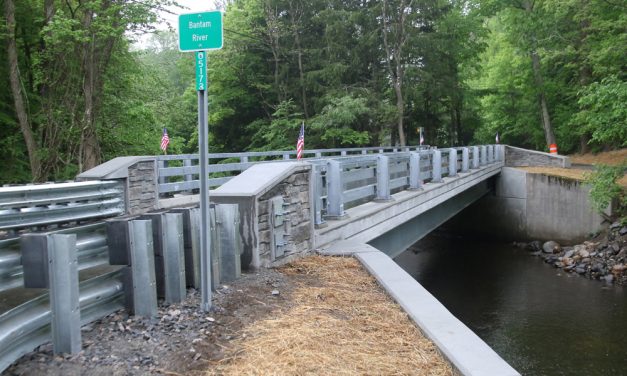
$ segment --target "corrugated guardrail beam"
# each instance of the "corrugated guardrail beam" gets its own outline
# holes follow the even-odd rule
[[[12,230],[23,229],[116,216],[124,213],[125,207],[124,187],[122,182],[116,181],[90,181],[88,182],[81,182],[8,187],[0,187],[0,230]]]
[[[38,346],[50,340],[51,332],[51,316],[49,295],[45,294],[35,299],[31,300],[0,315],[0,373],[12,363],[23,355],[33,350]],[[80,283],[80,308],[81,324],[86,324],[125,307],[121,271],[115,271]]]
[[[73,233],[77,234],[77,247],[78,265],[79,271],[96,266],[106,265],[108,262],[108,250],[106,233],[104,223],[97,223],[88,225],[54,231],[50,233],[63,234],[69,234]],[[0,240],[0,291],[3,291],[14,288],[19,287],[23,285],[23,275],[22,258],[20,248],[20,242],[19,238]]]

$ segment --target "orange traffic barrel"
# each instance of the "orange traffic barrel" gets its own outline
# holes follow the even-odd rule
[[[558,154],[557,146],[554,142],[553,144],[550,144],[549,149],[550,153],[553,154]]]

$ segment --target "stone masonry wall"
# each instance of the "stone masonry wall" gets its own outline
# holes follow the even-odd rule
[[[158,198],[158,186],[156,183],[156,170],[155,161],[142,161],[128,167],[127,194],[127,201],[128,205],[127,210],[128,214],[138,214],[147,212],[157,208]]]
[[[313,226],[311,213],[310,192],[310,171],[298,171],[283,181],[259,198],[258,205],[259,253],[262,265],[267,265],[285,257],[311,250],[313,246]],[[283,229],[286,235],[284,239],[286,243],[284,255],[275,259],[271,248],[273,234],[270,215],[271,199],[277,196],[282,196],[285,204]]]
[[[570,161],[568,157],[562,156],[551,155],[547,153],[540,152],[524,149],[507,146],[505,148],[505,160],[506,166],[511,167],[543,166],[552,167],[559,167],[566,168],[570,167]]]

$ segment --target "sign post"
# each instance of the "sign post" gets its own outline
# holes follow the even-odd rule
[[[219,10],[199,13],[183,14],[179,16],[179,50],[183,52],[196,52],[196,87],[198,95],[198,119],[200,200],[201,224],[200,228],[201,296],[201,310],[208,312],[211,307],[211,277],[210,240],[209,196],[208,173],[208,126],[207,115],[208,111],[206,65],[207,57],[207,50],[221,49],[223,45],[222,14]]]

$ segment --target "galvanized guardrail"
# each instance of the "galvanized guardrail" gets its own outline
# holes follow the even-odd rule
[[[209,154],[210,163],[208,170],[210,174],[209,187],[217,187],[228,181],[234,176],[245,170],[255,163],[261,163],[271,161],[294,161],[296,157],[296,151],[270,151],[264,152],[218,153]],[[198,176],[199,172],[198,159],[198,154],[190,154],[186,155],[169,155],[157,156],[158,166],[159,194],[187,191],[199,189],[199,183]],[[412,150],[427,150],[429,146],[411,146],[407,147],[376,147],[354,148],[320,149],[305,150],[302,157],[308,161],[325,158],[384,153],[408,152]]]
[[[61,234],[77,234],[77,241],[78,271],[94,267],[108,264],[108,249],[105,224],[101,222],[93,224],[70,228],[54,231],[54,233]],[[23,271],[19,237],[8,239],[0,240],[0,292],[18,287],[23,286]]]
[[[0,371],[5,369],[18,358],[44,343],[50,341],[51,333],[51,318],[50,301],[49,294],[45,294],[18,306],[0,315]],[[124,308],[124,299],[122,274],[119,270],[84,281],[80,283],[80,308],[81,324],[86,324],[118,310]]]
[[[125,209],[124,187],[122,182],[116,181],[90,181],[86,182],[80,182],[3,187],[0,188],[0,230],[17,230],[37,228],[67,223],[73,223],[101,218],[116,216],[124,213]]]
[[[322,225],[326,218],[340,218],[345,215],[345,210],[369,201],[376,200],[384,201],[390,199],[391,194],[407,189],[419,189],[425,182],[439,182],[444,176],[453,177],[459,172],[466,172],[470,169],[476,169],[491,163],[503,160],[503,145],[483,145],[482,146],[421,150],[408,152],[384,153],[375,155],[349,156],[311,161],[313,164],[315,225]]]

